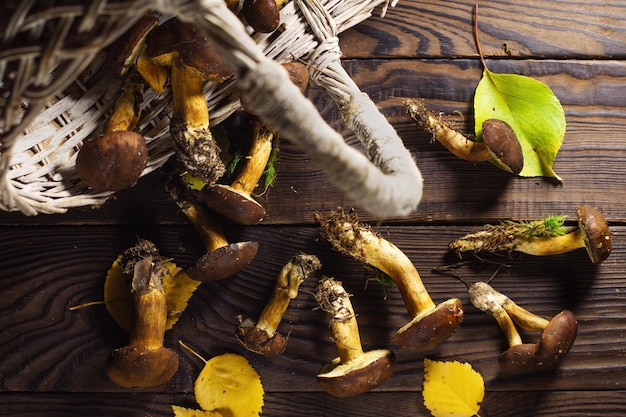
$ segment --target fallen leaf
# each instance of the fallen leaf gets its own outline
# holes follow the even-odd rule
[[[224,417],[220,413],[212,411],[200,410],[186,408],[174,405],[172,405],[172,409],[174,413],[174,417]]]
[[[485,391],[483,377],[472,368],[470,364],[466,363],[443,361],[435,361],[424,358],[424,377],[423,392],[424,404],[434,417],[466,417],[477,416]]]
[[[196,400],[202,409],[218,412],[225,416],[234,417],[260,416],[263,405],[264,390],[258,373],[243,356],[232,353],[226,353],[212,358],[208,360],[195,382],[194,389]]]
[[[564,111],[558,99],[547,85],[530,77],[514,74],[496,74],[485,68],[482,78],[475,91],[474,106],[475,128],[477,140],[482,140],[482,123],[488,119],[497,119],[508,123],[516,134],[519,140],[524,156],[524,166],[519,175],[526,177],[534,177],[538,176],[560,178],[553,170],[553,163],[561,146],[565,132],[566,126]]]

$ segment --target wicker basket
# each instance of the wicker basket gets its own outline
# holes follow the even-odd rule
[[[277,63],[298,59],[310,63],[312,80],[326,89],[342,110],[354,105],[355,98],[363,96],[341,67],[337,34],[369,17],[375,7],[382,5],[386,0],[292,0],[281,9],[281,30],[269,34],[253,33],[245,27],[249,35],[241,44],[237,38],[244,27],[220,0],[198,1],[117,1],[93,0],[88,4],[82,1],[62,1],[10,0],[0,7],[4,21],[3,50],[0,54],[1,97],[0,114],[0,210],[20,211],[26,215],[42,213],[61,213],[72,207],[101,204],[111,193],[93,193],[77,176],[74,166],[76,155],[82,141],[96,133],[110,113],[122,81],[111,76],[105,69],[105,55],[102,50],[126,30],[145,12],[155,11],[165,16],[177,16],[199,26],[227,52],[227,60],[242,73],[254,64],[266,68],[269,64],[257,55]],[[149,90],[144,97],[142,114],[136,130],[147,139],[150,157],[143,176],[160,167],[173,153],[169,135],[170,94],[157,94]],[[222,84],[207,83],[205,88],[212,124],[219,123],[240,107],[241,76]],[[344,117],[348,126],[353,128],[367,149],[386,121],[379,113],[373,124],[363,123],[361,111],[352,112]],[[421,195],[421,178],[416,167],[410,174],[419,177],[418,202]],[[414,200],[404,204],[411,211],[417,204]],[[365,97],[365,107],[376,107]],[[376,170],[386,162],[374,161]],[[280,120],[268,123],[273,128]],[[360,196],[348,195],[358,200]]]

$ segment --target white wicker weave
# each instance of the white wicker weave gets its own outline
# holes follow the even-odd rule
[[[387,6],[384,0],[292,0],[281,9],[281,29],[271,34],[252,33],[220,0],[189,1],[157,0],[114,1],[94,0],[86,6],[81,0],[71,7],[71,1],[45,2],[8,0],[0,9],[4,14],[3,50],[0,57],[0,209],[32,215],[40,213],[61,213],[72,207],[101,204],[111,193],[95,194],[83,184],[74,169],[75,158],[82,141],[96,133],[108,116],[122,82],[110,76],[104,67],[106,56],[101,50],[127,29],[146,11],[155,11],[191,22],[213,39],[226,60],[236,69],[237,77],[221,85],[207,83],[205,91],[213,124],[219,123],[239,108],[239,96],[244,94],[251,109],[282,136],[302,145],[341,191],[370,213],[383,217],[406,215],[416,207],[421,197],[422,179],[418,169],[396,133],[369,98],[360,91],[341,66],[337,34],[369,17],[376,6]],[[365,147],[371,162],[360,152],[345,144],[342,137],[326,124],[310,102],[289,82],[279,63],[295,59],[310,63],[312,81],[325,88],[341,110],[347,126],[353,129]],[[150,156],[144,175],[160,167],[173,153],[169,136],[170,96],[147,91],[144,98],[142,114],[136,130],[147,138]],[[292,119],[284,118],[288,106]],[[261,91],[264,99],[256,99]]]

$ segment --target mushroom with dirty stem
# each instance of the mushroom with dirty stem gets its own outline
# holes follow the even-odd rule
[[[593,264],[599,264],[606,260],[612,249],[612,235],[604,216],[598,209],[584,204],[577,211],[578,227],[573,231],[563,234],[558,229],[551,236],[544,236],[533,231],[533,225],[540,221],[528,222],[508,222],[498,226],[488,226],[483,230],[468,234],[449,243],[449,248],[459,254],[466,251],[483,252],[517,251],[536,256],[546,256],[566,253],[581,248],[585,248],[590,259]]]
[[[255,324],[251,319],[240,320],[237,332],[237,341],[249,350],[262,355],[282,354],[288,340],[276,331],[291,300],[297,297],[300,284],[312,273],[321,268],[321,263],[315,255],[299,254],[289,260],[283,267],[277,277],[271,297]]]
[[[143,96],[144,84],[136,73],[132,73],[125,79],[120,96],[116,101],[113,112],[107,121],[101,134],[84,142],[77,155],[75,164],[77,173],[86,184],[94,190],[100,192],[122,190],[135,184],[146,167],[148,159],[148,148],[144,137],[140,134],[131,130],[136,126],[140,112],[139,108]]]
[[[118,385],[129,388],[150,387],[160,385],[171,379],[178,369],[178,357],[175,351],[163,346],[167,315],[166,297],[163,288],[162,280],[167,271],[165,263],[160,257],[154,244],[146,240],[140,240],[137,245],[125,252],[124,268],[127,273],[132,273],[133,311],[133,323],[130,333],[129,345],[113,351],[107,360],[105,370],[109,378]]]
[[[457,157],[472,162],[480,162],[491,161],[499,167],[514,174],[519,174],[523,168],[524,161],[522,148],[517,136],[508,123],[498,119],[489,119],[484,122],[482,128],[482,141],[471,140],[461,133],[453,129],[437,115],[425,106],[423,100],[406,98],[401,100],[405,110],[418,126],[431,133],[434,139],[438,141]]]
[[[169,182],[168,187],[170,194],[180,209],[192,224],[199,234],[205,245],[207,253],[203,255],[187,273],[193,279],[203,281],[212,281],[227,278],[239,272],[253,260],[258,250],[258,242],[248,241],[229,243],[219,223],[211,213],[194,199],[186,190],[181,190],[182,186]]]
[[[332,278],[324,277],[320,281],[315,293],[315,297],[321,308],[329,314],[330,322],[331,336],[340,355],[321,368],[317,375],[317,380],[321,388],[326,392],[337,397],[350,397],[365,393],[378,386],[391,377],[395,368],[396,357],[392,350],[380,349],[364,352],[361,343],[357,319],[348,294],[340,282]]]
[[[495,290],[488,284],[484,282],[478,282],[470,285],[469,292],[470,300],[475,307],[490,314],[494,317],[505,334],[509,343],[509,348],[501,354],[499,360],[501,368],[511,374],[517,374],[528,373],[544,369],[552,369],[557,366],[563,357],[570,349],[574,342],[577,332],[577,323],[574,314],[568,310],[563,310],[550,320],[546,319],[531,312],[514,303],[509,297]],[[541,337],[539,343],[523,343],[515,324],[526,330],[541,332]]]
[[[171,86],[173,101],[173,117],[169,125],[177,157],[191,174],[210,184],[215,183],[226,171],[220,156],[221,151],[214,139],[210,130],[208,106],[204,92],[204,84],[206,80],[221,83],[232,76],[232,71],[221,59],[206,37],[193,26],[174,17],[153,30],[147,39],[146,54],[151,61],[157,65],[171,68]]]
[[[397,246],[383,238],[366,225],[359,223],[355,213],[347,215],[341,210],[336,210],[325,221],[318,214],[318,220],[321,225],[320,235],[330,242],[333,248],[358,260],[376,268],[387,274],[395,283],[403,299],[408,312],[412,320],[396,332],[394,339],[395,343],[406,349],[414,351],[423,351],[431,349],[451,336],[458,329],[463,317],[461,300],[455,297],[436,305],[428,293],[414,264]]]
[[[255,117],[253,121],[253,135],[251,145],[242,167],[237,175],[230,185],[218,184],[204,187],[201,191],[202,200],[209,207],[218,213],[240,224],[251,225],[260,222],[264,217],[266,212],[263,206],[250,196],[263,174],[273,149],[274,143],[277,139],[275,132]],[[282,65],[288,71],[291,81],[300,88],[300,91],[304,91],[308,84],[308,72],[303,64],[296,62],[289,62]],[[241,102],[245,110],[245,102]]]

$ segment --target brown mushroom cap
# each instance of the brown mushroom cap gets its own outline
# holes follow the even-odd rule
[[[107,63],[110,70],[117,78],[125,75],[128,69],[132,67],[145,47],[145,41],[151,30],[157,26],[158,22],[158,17],[151,15],[143,15],[129,30],[122,35],[107,48]]]
[[[392,351],[385,349],[380,349],[367,352],[355,359],[345,363],[341,363],[341,358],[336,358],[330,363],[322,367],[318,373],[317,380],[321,388],[329,394],[338,397],[350,397],[365,393],[381,384],[391,377],[394,371],[396,359],[395,355]]]
[[[228,185],[217,184],[210,187],[205,187],[201,192],[202,201],[209,207],[219,213],[240,224],[247,225],[255,224],[261,221],[264,217],[266,213],[265,208],[251,197],[234,189]]]
[[[233,243],[221,247],[209,253],[204,254],[187,273],[191,279],[205,282],[210,281],[214,281],[226,278],[236,274],[249,264],[256,255],[258,248],[258,243],[250,241]]]
[[[584,233],[583,237],[588,254],[593,264],[600,264],[608,257],[612,249],[612,236],[604,216],[598,209],[590,206],[584,205],[579,208],[577,212],[579,227]]]
[[[536,368],[536,357],[538,350],[538,345],[533,343],[514,345],[502,353],[499,358],[499,363],[502,370],[511,375],[518,375],[533,372]]]
[[[252,352],[266,356],[280,354],[286,349],[287,339],[276,331],[271,337],[266,330],[258,328],[252,320],[246,319],[239,324],[236,335],[238,342]]]
[[[556,365],[560,360],[570,349],[577,335],[577,322],[574,314],[568,310],[564,310],[555,316],[548,324],[542,333],[536,358],[538,366],[546,366],[548,367]]]
[[[178,368],[178,356],[174,350],[163,347],[152,350],[140,345],[131,345],[116,350],[112,352],[107,361],[105,368],[106,373],[112,381],[121,386],[129,388],[138,388],[151,387],[163,384],[173,377]]]
[[[225,63],[204,34],[192,25],[184,22],[176,18],[172,18],[151,31],[148,39],[146,49],[147,56],[157,65],[168,66],[181,64],[200,72],[205,79],[222,82],[232,76],[233,72]]]
[[[241,13],[244,17],[246,21],[256,32],[269,33],[277,29],[280,23],[280,12],[276,0],[244,0],[243,3]]]
[[[523,152],[519,141],[516,134],[509,124],[504,121],[497,119],[488,119],[483,122],[482,129],[482,140],[493,155],[505,168],[514,174],[518,174],[522,171],[524,163]]]
[[[461,300],[457,298],[453,298],[439,304],[432,309],[419,314],[408,323],[397,331],[394,337],[394,342],[398,345],[408,350],[415,351],[424,351],[432,349],[438,344],[444,341],[454,334],[460,325],[463,318],[463,312]]]
[[[140,177],[147,164],[148,158],[148,150],[144,137],[138,133],[131,131],[114,131],[84,142],[76,158],[76,171],[83,181],[94,190],[99,192],[110,191],[118,191],[134,185]]]

